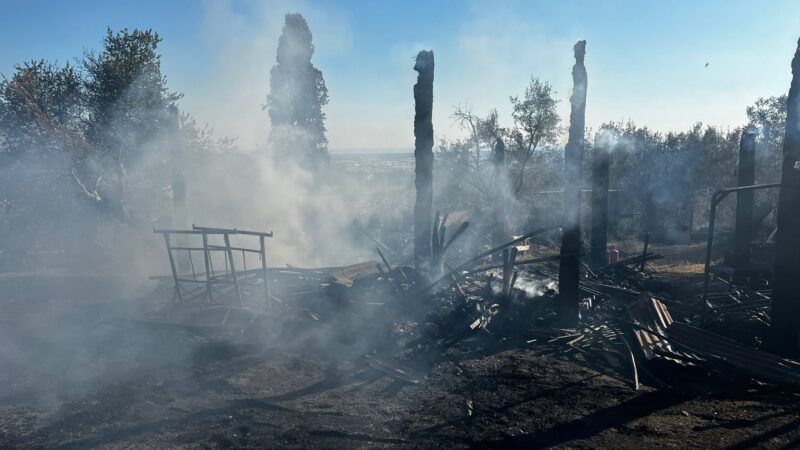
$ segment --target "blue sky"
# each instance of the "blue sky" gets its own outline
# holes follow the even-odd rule
[[[252,148],[264,143],[270,128],[262,108],[284,13],[303,12],[312,30],[317,50],[313,61],[325,74],[331,100],[327,108],[330,146],[335,149],[376,148],[409,148],[413,145],[413,58],[419,49],[433,49],[436,57],[434,124],[437,137],[461,135],[450,116],[455,105],[469,105],[479,115],[497,107],[503,122],[510,124],[509,96],[522,93],[531,74],[550,82],[561,100],[559,112],[568,119],[568,98],[571,85],[572,46],[577,39],[587,39],[586,65],[589,76],[587,123],[593,127],[610,120],[631,120],[660,130],[685,129],[697,121],[731,128],[744,122],[744,108],[758,97],[785,93],[791,77],[789,66],[800,31],[800,1],[425,1],[196,1],[0,0],[0,74],[9,75],[14,64],[33,57],[66,62],[99,45],[106,27],[153,28],[162,35],[162,66],[172,89],[186,94],[180,106],[223,135],[238,136],[243,147]]]

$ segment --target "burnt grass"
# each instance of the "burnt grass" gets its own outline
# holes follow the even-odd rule
[[[732,371],[670,367],[650,368],[671,386],[658,388],[647,382],[637,391],[632,388],[626,366],[603,356],[565,350],[563,343],[509,341],[482,332],[452,347],[434,361],[429,373],[417,385],[397,380],[369,367],[363,359],[321,342],[298,346],[258,345],[205,336],[182,330],[153,329],[112,320],[122,312],[116,302],[3,296],[0,384],[0,448],[465,448],[612,447],[751,448],[794,448],[800,446],[800,391],[736,376]]]

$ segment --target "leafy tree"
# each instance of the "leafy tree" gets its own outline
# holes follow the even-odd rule
[[[265,107],[268,111],[272,127],[269,140],[269,145],[273,152],[300,163],[316,173],[320,163],[327,159],[327,143],[324,113],[321,108],[328,103],[328,93],[322,73],[310,62],[314,52],[311,32],[303,16],[297,13],[286,15],[285,22],[278,46],[276,62],[270,72],[270,90]]]
[[[783,158],[782,154],[786,115],[787,94],[765,98],[760,98],[752,105],[747,107],[746,112],[748,120],[748,126],[755,128],[760,132],[757,143],[757,181],[766,183],[778,181],[781,177],[781,167]]]
[[[560,119],[556,111],[558,100],[554,99],[551,85],[532,76],[523,97],[515,96],[510,97],[514,127],[510,133],[510,154],[513,160],[513,168],[516,172],[513,176],[513,192],[518,195],[523,191],[526,169],[536,150],[543,146],[555,143],[561,131],[559,127]]]
[[[197,154],[208,154],[231,153],[235,153],[237,139],[228,137],[217,138],[214,133],[214,129],[207,124],[200,126],[192,115],[181,111],[180,116],[180,139],[187,150]]]
[[[453,141],[442,140],[437,150],[441,158],[448,163],[442,166],[455,171],[449,182],[456,189],[464,189],[467,196],[477,196],[480,202],[487,202],[491,193],[491,183],[496,175],[494,170],[488,170],[491,166],[481,167],[482,152],[493,151],[498,139],[502,140],[506,132],[499,124],[498,114],[496,110],[490,110],[486,117],[480,117],[472,112],[469,107],[457,107],[452,116],[463,129],[469,132],[469,139]]]
[[[471,140],[450,140],[442,138],[435,149],[436,155],[435,163],[436,167],[436,174],[434,178],[437,207],[450,211],[480,206],[486,200],[484,188],[480,183],[475,183],[475,165],[472,144]]]
[[[16,156],[29,152],[47,152],[64,151],[81,131],[82,97],[82,83],[78,72],[68,64],[61,68],[41,60],[28,62],[14,66],[14,73],[10,79],[3,78],[0,84],[0,152]]]
[[[453,117],[462,129],[470,132],[470,139],[471,143],[474,147],[474,163],[476,170],[480,167],[481,155],[481,151],[488,149],[492,149],[498,138],[502,138],[506,131],[499,124],[498,114],[496,109],[492,109],[485,118],[481,118],[472,112],[471,108],[467,107],[457,107],[453,113]]]
[[[145,144],[160,134],[166,120],[168,108],[183,96],[168,90],[165,76],[161,72],[160,57],[156,49],[162,38],[153,30],[124,29],[115,33],[108,27],[103,49],[100,53],[87,52],[83,59],[83,67],[86,73],[85,85],[86,97],[86,136],[89,146],[81,159],[95,165],[95,177],[107,176],[112,186],[111,200],[115,207],[121,207],[125,211],[126,178],[127,166],[141,157]]]

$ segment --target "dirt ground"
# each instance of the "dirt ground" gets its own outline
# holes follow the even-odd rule
[[[120,301],[102,279],[84,279],[65,297],[54,296],[40,276],[21,279],[10,274],[0,278],[0,284],[28,294],[2,295],[0,327],[0,448],[475,448],[604,447],[627,448],[660,447],[703,448],[800,448],[800,391],[697,369],[671,369],[672,388],[643,387],[636,391],[614,366],[546,342],[504,342],[485,332],[450,349],[419,384],[398,381],[370,368],[361,357],[333,353],[324,343],[292,348],[229,343],[183,331],[152,329],[114,319],[144,305]],[[35,285],[42,296],[29,293]]]

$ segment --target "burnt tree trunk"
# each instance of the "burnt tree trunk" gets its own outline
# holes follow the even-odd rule
[[[432,113],[434,69],[434,56],[432,51],[419,51],[414,68],[418,73],[417,82],[414,86],[415,112],[414,124],[415,144],[415,177],[416,199],[414,210],[414,245],[415,267],[418,273],[424,277],[428,276],[431,269],[432,247],[432,203],[433,191],[432,187],[433,169],[433,136]]]
[[[785,134],[783,151],[784,157],[782,168],[781,188],[778,201],[777,230],[775,241],[775,272],[773,292],[771,339],[770,343],[773,350],[784,355],[797,354],[800,337],[800,130],[798,126],[800,122],[800,39],[792,63],[793,76],[788,96]]]
[[[577,322],[578,318],[581,239],[580,230],[581,170],[584,146],[585,112],[585,105],[587,89],[587,76],[584,64],[585,41],[578,41],[574,47],[575,64],[572,70],[574,88],[570,97],[571,109],[568,141],[565,150],[565,160],[564,219],[562,240],[560,252],[559,282],[560,300],[560,318],[567,323]]]
[[[598,134],[595,143],[593,154],[592,187],[592,201],[591,210],[592,214],[591,245],[590,256],[593,266],[600,266],[608,263],[607,249],[608,221],[609,163],[610,152],[609,143]]]
[[[734,266],[737,271],[745,270],[749,264],[751,242],[752,240],[754,191],[742,191],[737,193],[736,215],[734,249]],[[755,144],[756,132],[751,129],[745,129],[741,134],[738,168],[738,186],[748,186],[755,184]]]

